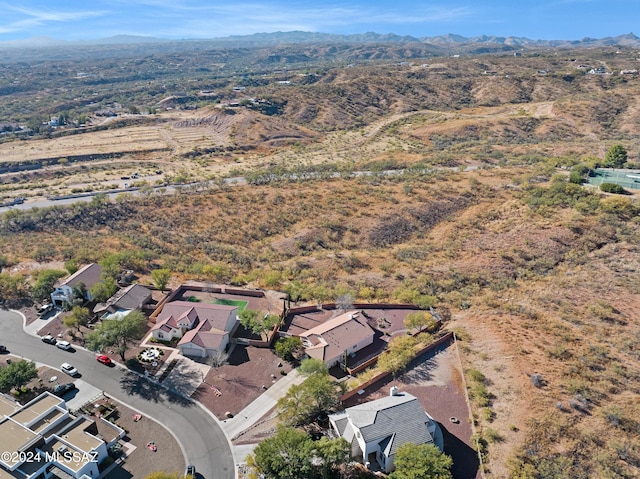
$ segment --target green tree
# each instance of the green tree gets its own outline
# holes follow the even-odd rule
[[[86,344],[89,349],[95,351],[100,351],[106,347],[116,347],[117,350],[123,362],[125,361],[125,354],[131,341],[139,339],[144,332],[147,320],[145,316],[139,311],[135,310],[126,315],[120,320],[108,320],[100,322],[96,327],[94,331],[88,334],[86,340]]]
[[[278,340],[275,345],[275,352],[277,356],[287,361],[292,361],[296,353],[302,349],[302,342],[300,338],[296,337],[285,337]]]
[[[437,329],[437,322],[429,312],[425,311],[416,311],[407,315],[404,321],[404,324],[407,329],[417,329],[419,332],[425,329],[431,333]]]
[[[336,409],[339,404],[339,399],[342,392],[341,388],[328,373],[316,373],[307,378],[303,383],[291,386],[286,395],[278,400],[277,406],[279,417],[283,423],[292,426],[296,426],[312,422],[319,414],[331,412]]]
[[[16,303],[23,299],[28,295],[25,276],[19,275],[12,275],[8,273],[0,273],[0,302]]]
[[[258,472],[264,474],[271,479],[313,478],[315,468],[312,463],[313,453],[313,443],[305,432],[294,428],[280,427],[275,435],[260,442],[254,451],[252,457],[248,462],[254,465]]]
[[[165,268],[161,269],[152,270],[151,275],[152,279],[156,287],[160,290],[165,290],[165,289],[171,278],[172,272],[168,269]]]
[[[416,340],[408,336],[400,336],[390,342],[387,351],[379,356],[377,363],[378,367],[384,371],[388,371],[394,374],[404,369],[414,357],[414,352]]]
[[[37,368],[33,362],[24,360],[20,360],[12,363],[0,368],[0,392],[7,393],[13,388],[18,388],[24,385],[29,381],[37,376]]]
[[[209,279],[213,281],[217,281],[221,282],[228,281],[232,276],[231,271],[228,266],[224,264],[217,264],[208,264],[204,265],[202,269],[202,273]]]
[[[299,372],[305,376],[310,376],[316,373],[324,374],[328,374],[328,369],[325,363],[321,360],[314,358],[305,358],[301,363],[299,368]]]
[[[272,329],[279,321],[279,316],[270,314],[262,316],[259,311],[250,309],[245,309],[240,312],[238,316],[241,324],[245,329],[250,330],[253,334],[260,335]]]
[[[590,168],[584,164],[578,164],[573,167],[570,174],[569,183],[580,184],[584,183],[589,173]]]
[[[622,168],[627,161],[628,157],[627,151],[621,144],[616,144],[611,147],[606,153],[603,165],[604,167],[615,168]]]
[[[120,263],[120,259],[119,255],[115,254],[111,254],[106,256],[106,257],[99,261],[99,263],[102,268],[102,275],[105,277],[111,277],[114,279],[116,279],[120,273],[122,268]]]
[[[67,272],[71,275],[78,271],[79,267],[77,260],[73,259],[70,259],[64,263],[64,267]]]
[[[341,465],[349,463],[351,452],[351,446],[343,437],[332,439],[323,436],[319,441],[315,442],[314,459],[314,463],[320,463],[320,467],[322,471],[322,478],[331,477],[330,473],[335,470]]]
[[[442,453],[437,447],[432,444],[426,444],[418,445],[411,443],[406,443],[401,446],[397,450],[394,463],[395,467],[395,471],[388,477],[391,479],[450,479],[453,477],[450,471],[452,464],[452,459],[448,456]]]
[[[81,281],[79,281],[76,285],[72,287],[73,295],[74,299],[80,301],[78,302],[82,302],[85,300],[87,291],[86,285]]]
[[[74,328],[79,332],[81,332],[80,327],[87,325],[91,317],[91,313],[87,308],[80,306],[74,306],[71,311],[70,314],[66,315],[63,321],[64,326]]]
[[[41,115],[35,115],[27,120],[27,128],[31,130],[35,134],[37,134],[49,128],[43,124],[46,122],[46,118]]]
[[[90,291],[95,301],[104,302],[116,293],[118,289],[116,281],[113,277],[103,274],[100,281],[93,285]]]
[[[38,301],[43,301],[49,298],[54,289],[54,285],[59,278],[66,276],[66,271],[44,269],[36,273],[36,281],[31,291],[33,298]]]

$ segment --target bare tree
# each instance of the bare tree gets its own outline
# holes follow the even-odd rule
[[[222,350],[216,350],[207,358],[207,364],[213,368],[217,368],[225,364],[229,358],[229,354]]]
[[[346,295],[339,296],[336,300],[336,308],[338,309],[346,312],[348,310],[353,309],[353,297],[349,294],[344,294]]]

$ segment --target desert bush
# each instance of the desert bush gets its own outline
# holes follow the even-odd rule
[[[483,436],[484,436],[489,443],[491,443],[502,442],[504,439],[502,435],[497,431],[491,428],[487,428],[484,432]]]
[[[486,379],[486,378],[483,373],[476,369],[471,368],[467,370],[467,375],[470,380],[479,383],[485,383]]]
[[[617,184],[607,182],[603,182],[600,186],[600,190],[607,193],[618,194],[627,194],[627,191],[621,186]]]
[[[544,386],[544,381],[541,374],[535,373],[530,376],[530,379],[532,383],[536,388],[540,388]]]

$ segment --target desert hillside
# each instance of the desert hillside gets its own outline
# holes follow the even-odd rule
[[[60,129],[22,139],[6,137],[0,145],[0,164],[10,170],[0,176],[0,197],[26,196],[27,204],[71,192],[107,192],[130,178],[143,192],[110,199],[97,195],[91,202],[5,213],[0,220],[0,249],[4,275],[24,276],[71,259],[83,263],[110,258],[145,280],[158,265],[172,269],[174,283],[188,278],[284,290],[298,303],[334,300],[347,294],[358,300],[416,302],[452,312],[444,327],[455,330],[461,339],[465,369],[482,372],[483,383],[470,391],[476,425],[487,463],[487,478],[607,478],[640,476],[640,390],[639,260],[640,210],[635,194],[612,195],[568,181],[573,166],[603,158],[613,144],[625,145],[631,166],[638,163],[638,75],[619,75],[621,69],[637,68],[637,51],[584,50],[562,50],[518,56],[503,54],[313,66],[218,80],[213,89],[199,76],[193,92],[185,91],[184,102],[160,103],[167,95],[140,100],[140,107],[158,108],[151,113],[123,112],[110,122],[94,117],[81,132]],[[173,194],[150,186],[213,180]],[[590,74],[587,69],[605,64],[610,75]],[[216,98],[210,101],[196,94],[204,89]]]

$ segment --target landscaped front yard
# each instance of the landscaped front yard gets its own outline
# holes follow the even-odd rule
[[[192,396],[192,398],[199,401],[220,419],[224,419],[227,411],[235,415],[259,396],[276,381],[282,377],[282,372],[289,373],[292,369],[291,365],[277,357],[272,349],[235,345],[227,363],[217,368],[211,368],[204,381]]]

